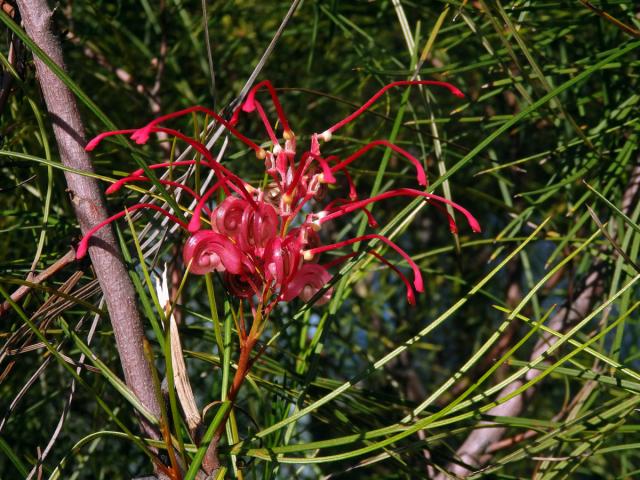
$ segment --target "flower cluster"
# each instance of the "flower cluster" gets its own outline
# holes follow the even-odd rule
[[[325,223],[359,210],[367,215],[370,228],[378,227],[376,221],[366,207],[372,203],[397,196],[422,197],[446,215],[452,232],[458,231],[455,222],[442,205],[447,204],[463,214],[474,232],[481,231],[478,222],[465,208],[444,198],[415,189],[403,188],[387,191],[374,197],[360,199],[348,170],[349,165],[374,148],[389,148],[412,164],[419,185],[426,187],[427,179],[421,162],[405,150],[385,140],[373,141],[345,158],[321,155],[321,143],[329,142],[336,131],[359,116],[391,87],[420,84],[444,87],[457,97],[464,97],[460,91],[448,83],[433,81],[399,81],[385,86],[353,113],[323,132],[311,135],[309,149],[299,156],[296,149],[296,136],[291,129],[275,91],[269,81],[263,81],[253,87],[244,101],[228,121],[213,111],[197,106],[159,117],[141,128],[106,132],[93,139],[85,148],[91,152],[106,136],[127,135],[140,145],[146,143],[152,134],[165,134],[186,142],[202,158],[159,163],[148,166],[152,170],[189,166],[198,163],[214,171],[216,182],[201,195],[183,183],[162,179],[158,180],[168,187],[182,190],[193,197],[197,202],[188,223],[155,204],[140,203],[128,208],[128,212],[138,209],[154,209],[180,225],[189,235],[183,247],[183,260],[190,273],[201,274],[216,271],[222,273],[231,293],[241,298],[256,299],[265,308],[271,309],[279,301],[292,301],[296,296],[307,302],[324,288],[324,293],[316,300],[319,305],[331,299],[332,290],[325,288],[332,277],[328,269],[354,254],[346,255],[325,264],[319,263],[320,254],[359,242],[376,239],[384,243],[397,252],[413,270],[413,286],[400,270],[374,251],[369,252],[392,269],[406,285],[408,302],[415,303],[414,290],[423,292],[423,281],[419,268],[407,253],[385,236],[371,233],[332,244],[323,244],[319,233]],[[258,159],[264,161],[269,180],[258,187],[249,184],[216,159],[201,142],[165,126],[166,121],[195,112],[206,114],[224,126],[229,132],[253,151]],[[247,114],[258,114],[269,138],[268,147],[259,146],[236,129],[240,116]],[[255,95],[262,88],[269,92],[283,136],[278,136],[265,110]],[[336,176],[343,176],[349,187],[348,198],[338,198],[323,204],[328,184],[336,183]],[[111,194],[130,182],[149,181],[142,168],[112,184],[106,192]],[[79,258],[85,255],[92,235],[106,224],[126,214],[120,212],[91,229],[80,242],[77,252]],[[208,208],[217,197],[218,202],[214,208]]]

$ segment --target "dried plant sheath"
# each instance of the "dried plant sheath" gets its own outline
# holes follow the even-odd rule
[[[96,274],[104,293],[126,382],[150,412],[159,417],[160,408],[154,394],[151,372],[143,354],[142,343],[143,331],[136,304],[133,288],[111,229],[105,227],[94,239],[89,251]],[[74,96],[61,80],[39,59],[34,57],[36,72],[51,119],[62,163],[66,166],[89,172],[94,170],[85,149],[85,132]],[[98,184],[93,178],[72,173],[64,172],[72,203],[82,232],[87,232],[91,227],[107,218],[106,206]],[[51,30],[52,14],[45,0],[19,0],[18,5],[24,24],[25,31],[43,51],[64,70],[61,46]],[[156,436],[152,427],[144,424],[145,434]]]
[[[186,366],[184,359],[178,330],[174,316],[172,314],[169,320],[170,324],[171,346],[171,354],[174,371],[174,380],[179,400],[185,414],[185,419],[192,436],[196,433],[201,424],[201,418],[195,400],[188,376]]]
[[[167,269],[165,264],[165,269],[161,278],[156,278],[156,291],[158,298],[160,304],[165,306],[165,312],[168,316],[172,366],[173,370],[173,379],[180,404],[184,412],[186,422],[192,437],[196,437],[198,431],[201,426],[201,418],[190,383],[176,320],[173,312],[171,312],[171,302],[168,285],[167,276]]]

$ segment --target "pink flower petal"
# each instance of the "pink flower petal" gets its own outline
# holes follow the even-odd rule
[[[286,286],[281,295],[281,300],[288,302],[292,300],[297,296],[306,303],[314,296],[331,280],[332,276],[323,266],[313,263],[307,263],[302,265]],[[327,303],[331,298],[334,289],[329,289],[317,300],[316,305],[322,305]]]
[[[227,271],[232,274],[239,274],[243,272],[243,255],[239,248],[227,237],[218,233],[207,230],[201,230],[190,237],[185,244],[183,251],[183,258],[185,265],[190,265],[190,272],[197,274],[203,274],[215,271]]]

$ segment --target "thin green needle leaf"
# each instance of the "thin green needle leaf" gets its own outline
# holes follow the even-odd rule
[[[397,348],[374,363],[367,369],[343,384],[332,392],[292,415],[288,418],[273,425],[255,434],[258,438],[262,438],[295,421],[336,398],[357,383],[386,364],[406,350],[412,345],[430,333],[448,319],[472,297],[487,283],[530,242],[537,237],[547,223],[549,219],[547,219],[521,244],[512,252],[478,283],[463,297],[436,319],[432,323],[410,339],[404,342],[403,345]]]
[[[214,418],[208,427],[202,439],[202,443],[198,449],[186,474],[183,480],[194,480],[199,470],[205,454],[216,431],[228,413],[231,407],[231,402],[224,401],[219,404],[218,409]]]
[[[455,164],[448,169],[447,173],[434,181],[430,186],[429,191],[432,191],[450,177],[463,167],[474,158],[498,137],[552,99],[577,84],[615,60],[627,54],[640,47],[640,41],[630,42],[626,47],[619,49],[577,75],[519,112],[488,136]]]

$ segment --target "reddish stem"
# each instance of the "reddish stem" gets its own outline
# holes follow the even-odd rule
[[[202,154],[212,167],[219,178],[224,181],[222,187],[228,195],[229,192],[226,187],[230,187],[235,191],[243,196],[254,208],[258,208],[253,198],[246,189],[246,182],[215,160],[204,144],[175,130],[163,127],[153,127],[153,131],[163,132],[176,137],[184,141]]]
[[[284,231],[289,222],[295,218],[300,212],[306,203],[312,199],[314,195],[307,193],[299,202],[288,217],[287,216],[287,221],[283,223],[281,233],[284,237]]]
[[[233,404],[252,364],[251,359],[251,353],[257,341],[250,332],[245,342],[241,342],[240,352],[237,369],[233,379],[231,387],[227,396],[227,400]],[[206,452],[202,465],[206,473],[210,474],[219,468],[220,465],[217,454],[217,448],[221,437],[226,425],[231,409],[230,409],[222,420]]]
[[[333,168],[329,167],[327,160],[318,155],[311,153],[311,157],[319,163],[322,169],[325,183],[335,183],[336,181],[333,175]]]

